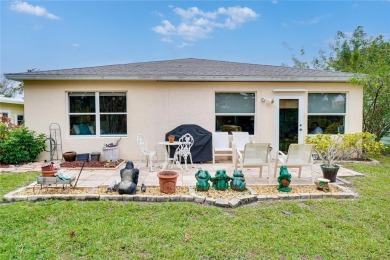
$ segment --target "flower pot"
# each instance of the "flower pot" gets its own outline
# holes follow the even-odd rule
[[[176,185],[178,174],[177,172],[168,170],[165,170],[158,172],[157,175],[159,178],[159,180],[160,192],[164,193],[169,194],[175,193],[176,189]]]
[[[63,153],[63,157],[65,161],[70,162],[71,162],[75,161],[77,154],[76,152],[72,151],[68,152]]]
[[[175,139],[175,136],[173,135],[169,135],[168,137],[168,141],[171,143],[173,143]]]
[[[59,172],[57,171],[59,170],[49,170],[47,171],[42,171],[42,176],[45,177],[55,177],[55,173]]]
[[[319,166],[321,167],[323,173],[323,177],[330,180],[330,182],[336,182],[336,179],[338,171],[340,167],[341,166],[336,165],[335,167],[327,167],[323,164]]]

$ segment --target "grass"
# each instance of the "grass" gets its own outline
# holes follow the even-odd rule
[[[0,259],[128,259],[132,258],[137,259],[387,259],[390,254],[390,232],[389,228],[390,204],[390,156],[380,158],[382,165],[350,164],[346,166],[366,174],[365,178],[353,178],[353,189],[363,196],[353,200],[336,200],[331,198],[320,200],[268,202],[232,209],[223,209],[218,207],[197,205],[192,203],[163,203],[157,204],[133,202],[106,202],[58,201],[54,200],[36,203],[23,202],[0,205]],[[23,185],[30,177],[19,177],[27,174],[11,174],[1,178],[1,196],[5,194],[2,189],[12,190]],[[288,211],[293,214],[285,214],[281,211]],[[18,175],[19,181],[12,180]],[[9,185],[8,180],[14,182]]]

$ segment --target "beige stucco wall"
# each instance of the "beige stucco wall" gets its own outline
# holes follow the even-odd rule
[[[98,137],[82,136],[78,137],[69,135],[67,111],[67,92],[121,91],[127,92],[128,120],[128,135],[122,138],[119,144],[120,158],[127,160],[138,160],[139,156],[136,140],[137,135],[141,133],[147,138],[151,150],[157,142],[164,139],[165,133],[182,124],[196,124],[211,132],[215,130],[215,92],[256,92],[256,108],[255,133],[252,139],[257,142],[274,142],[274,105],[260,102],[262,97],[273,98],[277,91],[285,89],[299,90],[307,98],[307,92],[347,92],[347,105],[346,132],[359,132],[362,128],[362,88],[344,83],[314,83],[298,82],[286,83],[264,82],[154,82],[100,81],[25,81],[25,117],[26,125],[39,133],[50,134],[49,127],[51,123],[59,123],[62,133],[62,148],[63,152],[72,150],[81,153],[101,151],[104,144],[115,142],[120,137]],[[49,154],[43,153],[39,159],[49,159]],[[307,135],[307,126],[303,125],[303,132]],[[305,111],[305,121],[307,121],[307,116]]]
[[[0,113],[2,112],[6,112],[8,113],[8,117],[10,117],[12,121],[12,123],[16,123],[17,121],[16,115],[23,115],[24,113],[24,105],[22,104],[1,103],[0,104]]]

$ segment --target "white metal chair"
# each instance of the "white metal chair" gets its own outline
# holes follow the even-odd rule
[[[249,133],[247,132],[232,132],[232,144],[233,160],[233,164],[237,164],[237,151],[239,151],[243,152],[244,150],[245,145],[248,143],[250,143]]]
[[[276,177],[277,173],[277,168],[284,164],[288,168],[298,168],[299,170],[298,174],[298,178],[301,178],[302,166],[311,166],[311,174],[313,183],[314,183],[313,168],[313,162],[312,155],[315,145],[313,144],[290,144],[288,150],[287,155],[280,151],[278,152],[275,164],[274,177]]]
[[[179,140],[180,143],[175,152],[174,156],[174,160],[180,169],[181,168],[180,163],[181,165],[181,159],[183,158],[184,160],[186,171],[188,171],[187,164],[187,158],[189,157],[193,168],[194,168],[193,161],[192,162],[191,147],[193,146],[194,142],[194,138],[188,133],[186,133],[186,134],[180,137]]]
[[[156,151],[152,151],[147,148],[147,142],[144,136],[140,134],[137,137],[137,143],[139,147],[140,151],[140,159],[138,165],[138,169],[140,165],[144,156],[146,157],[146,162],[148,168],[149,165],[151,171],[153,172],[153,157],[156,156]]]
[[[233,151],[232,147],[229,146],[229,136],[227,132],[214,132],[212,133],[213,153],[213,164],[215,164],[215,159],[216,157],[220,157],[231,156],[232,158],[232,163],[234,163],[233,158]]]
[[[244,148],[244,151],[237,150],[237,155],[240,168],[241,172],[245,168],[260,168],[259,177],[262,178],[263,166],[267,166],[268,170],[269,180],[271,179],[270,166],[271,159],[270,152],[271,148],[269,143],[247,143]],[[235,165],[235,169],[237,169],[237,162]]]

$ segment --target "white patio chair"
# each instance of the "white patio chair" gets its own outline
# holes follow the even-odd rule
[[[174,156],[174,160],[178,167],[182,169],[180,163],[181,165],[181,159],[183,158],[184,160],[186,171],[188,171],[187,164],[187,158],[189,157],[193,168],[194,168],[193,161],[192,162],[191,147],[193,146],[194,142],[194,138],[188,133],[187,133],[178,139],[180,143],[175,152]]]
[[[280,151],[278,152],[275,164],[274,173],[274,178],[276,178],[277,170],[281,165],[285,165],[289,168],[298,168],[299,170],[298,174],[298,178],[301,178],[302,166],[311,166],[311,171],[312,181],[314,184],[313,167],[313,162],[312,155],[315,145],[313,144],[290,144],[288,150],[287,155]]]
[[[247,132],[232,132],[232,144],[233,160],[233,164],[236,165],[237,163],[237,151],[239,151],[243,152],[244,150],[245,145],[248,143],[250,143],[249,133]]]
[[[150,167],[150,171],[153,172],[153,157],[156,156],[156,151],[152,151],[147,148],[147,142],[144,136],[140,134],[137,137],[137,143],[139,147],[140,151],[140,159],[138,164],[138,168],[139,168],[141,163],[144,156],[146,157],[146,164],[147,168],[148,166]]]
[[[270,181],[271,177],[270,166],[271,159],[270,152],[271,148],[269,143],[247,143],[245,146],[243,151],[237,150],[237,155],[241,172],[245,168],[260,168],[259,177],[262,178],[263,166],[268,166],[268,176]],[[237,163],[234,168],[237,169]]]
[[[215,164],[215,158],[218,157],[222,157],[231,156],[232,158],[232,162],[234,165],[233,156],[233,151],[232,147],[229,146],[229,136],[227,132],[214,132],[212,133],[213,153],[213,164]]]

